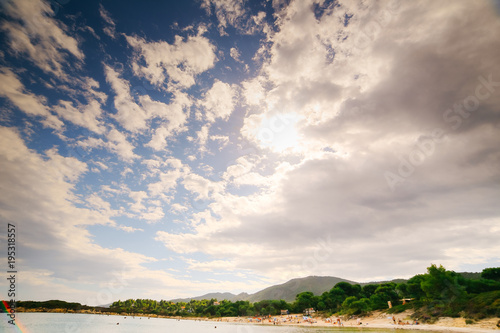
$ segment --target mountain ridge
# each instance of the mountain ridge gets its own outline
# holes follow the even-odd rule
[[[315,295],[321,295],[322,293],[331,289],[339,282],[346,282],[352,284],[361,284],[359,285],[374,284],[396,281],[400,282],[405,280],[400,279],[389,281],[385,281],[364,283],[360,283],[337,277],[329,276],[308,276],[301,278],[294,278],[284,283],[271,286],[263,289],[252,294],[245,293],[235,294],[227,292],[220,292],[208,293],[204,295],[192,297],[172,299],[170,302],[178,303],[179,302],[188,302],[192,300],[214,299],[221,300],[226,300],[234,302],[240,300],[252,302],[258,302],[264,300],[284,300],[288,302],[295,300],[296,295],[302,292],[310,291]]]
[[[314,295],[319,296],[324,292],[332,289],[338,282],[346,282],[352,284],[358,284],[362,286],[372,284],[379,284],[391,282],[398,283],[406,282],[406,279],[397,278],[392,280],[367,282],[361,283],[337,277],[329,276],[309,276],[301,278],[294,278],[284,283],[271,286],[251,294],[244,292],[239,294],[235,294],[228,292],[216,292],[194,297],[173,299],[169,302],[179,303],[177,302],[188,302],[191,300],[215,299],[219,300],[227,300],[232,302],[239,301],[248,301],[252,303],[267,300],[284,300],[288,302],[294,301],[297,294],[308,291],[313,292]],[[481,273],[463,272],[459,272],[462,276],[469,278],[476,279],[480,278]]]

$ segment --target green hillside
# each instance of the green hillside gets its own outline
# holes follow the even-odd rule
[[[309,291],[316,295],[321,295],[323,292],[328,291],[339,282],[346,282],[354,284],[355,282],[335,277],[309,276],[309,277],[293,279],[283,284],[272,286],[250,295],[242,300],[247,300],[251,302],[258,302],[264,300],[284,300],[288,302],[295,300],[296,295],[305,291]]]

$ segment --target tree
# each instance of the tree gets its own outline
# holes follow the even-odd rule
[[[420,274],[414,276],[407,281],[407,288],[408,296],[415,299],[419,300],[425,297],[426,293],[422,290],[421,285],[421,283],[426,279],[425,275]]]
[[[361,295],[365,298],[370,298],[375,292],[375,291],[378,287],[378,285],[376,284],[369,284],[362,287]]]
[[[330,304],[330,309],[333,311],[338,311],[343,303],[347,296],[345,292],[342,288],[338,287],[333,287],[328,293],[328,304]]]
[[[491,280],[500,281],[500,267],[496,267],[498,268],[486,268],[482,270],[481,276],[483,279],[487,279]]]
[[[299,293],[296,297],[295,304],[295,310],[298,312],[302,312],[304,309],[309,308],[313,308],[316,306],[315,301],[317,302],[313,293],[311,292],[301,292],[303,293]]]
[[[349,283],[345,282],[339,282],[333,287],[335,288],[339,288],[343,290],[347,296],[354,296],[358,297],[360,292],[361,292],[361,287],[359,284],[353,285]]]
[[[370,299],[366,298],[357,299],[357,297],[355,296],[348,296],[342,304],[342,312],[348,315],[356,315],[365,314],[370,310],[370,306],[371,304]]]
[[[421,283],[421,288],[425,293],[429,301],[435,301],[445,303],[449,303],[464,297],[466,293],[465,288],[458,283],[458,274],[452,271],[448,271],[442,266],[438,267],[435,265],[431,265],[428,269],[428,274],[426,274],[425,278]]]
[[[399,301],[399,297],[395,289],[397,284],[393,283],[385,283],[379,285],[372,295],[370,296],[371,306],[372,310],[379,309],[386,309],[388,306],[388,301],[395,305]]]

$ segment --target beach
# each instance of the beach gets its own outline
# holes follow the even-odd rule
[[[74,311],[66,311],[62,309],[54,309],[43,312],[52,313],[76,313],[106,316],[116,316],[134,318],[146,317],[157,318],[174,319],[184,321],[203,321],[233,323],[273,326],[318,327],[331,327],[389,329],[420,330],[424,331],[447,332],[469,332],[473,333],[494,332],[500,332],[496,325],[500,320],[500,318],[489,318],[475,321],[471,324],[467,324],[465,318],[455,318],[445,317],[439,318],[434,324],[411,324],[415,321],[409,317],[414,313],[410,310],[397,314],[388,314],[381,311],[375,311],[364,317],[354,317],[348,320],[341,319],[341,326],[337,322],[337,316],[332,316],[327,318],[316,315],[309,318],[312,319],[304,320],[303,314],[293,314],[277,316],[235,317],[223,317],[219,318],[197,317],[166,316],[149,314],[117,313],[95,312],[86,310]],[[20,309],[20,312],[40,312],[42,311]],[[391,319],[393,315],[396,323]],[[401,321],[402,325],[397,323]]]
[[[216,319],[200,318],[181,318],[184,320],[192,320],[213,321],[252,324],[258,325],[285,326],[319,327],[345,327],[353,328],[358,327],[380,329],[393,329],[416,330],[443,332],[473,332],[478,333],[500,331],[496,326],[500,318],[490,318],[477,321],[471,324],[466,324],[465,318],[453,318],[445,317],[441,318],[432,324],[410,324],[414,321],[410,320],[411,311],[406,311],[402,313],[394,315],[397,323],[400,319],[403,324],[394,324],[391,315],[379,311],[375,311],[368,316],[342,321],[340,326],[336,321],[337,317],[333,316],[329,318],[317,317],[312,317],[312,320],[303,320],[303,314],[295,314],[279,316],[264,317],[225,317]]]

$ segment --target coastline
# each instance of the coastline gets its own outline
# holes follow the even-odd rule
[[[340,327],[335,321],[337,317],[333,316],[329,318],[317,317],[313,317],[311,322],[302,320],[302,314],[293,314],[280,316],[260,317],[261,321],[256,317],[226,317],[218,318],[196,317],[169,316],[150,314],[105,312],[86,310],[44,309],[33,309],[27,310],[20,308],[17,312],[27,313],[31,312],[64,313],[106,315],[136,317],[145,317],[169,319],[197,321],[225,322],[229,323],[258,325],[276,326],[319,327]],[[355,328],[365,328],[402,330],[423,330],[439,332],[464,332],[481,333],[500,332],[496,325],[500,320],[500,318],[489,318],[476,321],[467,325],[464,318],[457,318],[443,317],[433,324],[420,324],[416,325],[408,324],[401,325],[392,323],[391,315],[379,311],[375,311],[368,316],[342,321],[342,327]],[[395,315],[396,321],[411,322],[410,316],[412,311],[406,311]]]
[[[365,328],[402,330],[422,330],[440,332],[470,332],[477,333],[500,332],[496,325],[500,318],[491,318],[480,320],[472,324],[466,324],[465,318],[452,318],[446,317],[440,318],[436,323],[430,324],[420,324],[416,325],[408,324],[401,325],[392,323],[391,316],[380,311],[374,311],[371,315],[354,319],[343,321],[341,327],[350,328]],[[301,320],[302,314],[293,314],[286,316],[276,316],[264,319],[259,323],[252,321],[245,317],[223,317],[217,321],[273,326],[275,325],[273,319],[281,321],[277,326],[323,327],[339,327],[338,324],[327,321],[328,318],[323,318],[319,317],[313,318],[313,323]],[[408,311],[395,315],[396,321],[400,319],[406,323],[406,321],[411,322],[410,316],[412,312]],[[209,320],[216,321],[215,319],[201,318],[185,318],[183,319],[202,320]],[[282,321],[288,317],[292,317],[293,321]],[[332,318],[335,323],[336,318],[334,315]]]

